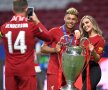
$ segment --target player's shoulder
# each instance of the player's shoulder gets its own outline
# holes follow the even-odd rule
[[[98,34],[97,37],[98,39],[102,39],[103,41],[104,37],[103,36]]]
[[[5,22],[5,23],[1,25],[0,29],[1,31],[5,29],[3,28],[7,27],[5,26],[11,22]]]
[[[37,28],[37,26],[34,22],[30,21],[28,22],[26,23],[28,23],[28,27],[31,28]]]
[[[54,27],[49,30],[51,32],[56,32],[60,30],[61,30],[61,26],[56,26],[58,27]]]
[[[97,35],[97,40],[105,43],[105,40],[103,36],[101,35]]]

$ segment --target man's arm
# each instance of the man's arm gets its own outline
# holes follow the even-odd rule
[[[36,32],[36,37],[37,37],[42,40],[45,41],[51,41],[52,40],[49,34],[48,35],[48,30],[45,28],[43,24],[41,24],[40,20],[38,18],[34,12],[33,11],[33,16],[30,17],[31,19],[36,25],[38,29],[37,31],[36,29],[37,34]]]
[[[41,52],[44,53],[48,53],[46,54],[51,53],[56,53],[60,52],[61,48],[62,47],[58,44],[57,43],[55,48],[52,48],[48,46],[48,45],[44,43],[41,48]]]

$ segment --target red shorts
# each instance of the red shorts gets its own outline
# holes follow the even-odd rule
[[[59,76],[58,78],[58,74],[47,74],[47,90],[59,90],[58,86],[59,88],[58,84],[59,86],[58,80]],[[61,84],[62,82],[61,86],[64,86],[66,83],[64,77],[62,75],[62,79]]]
[[[13,76],[9,77],[6,76],[5,78],[5,82],[6,90],[37,90],[37,85],[36,76],[35,75],[33,76],[22,76],[24,77],[15,76],[11,77]]]

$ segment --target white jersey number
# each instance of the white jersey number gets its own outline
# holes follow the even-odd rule
[[[26,52],[27,46],[25,44],[25,32],[24,31],[20,31],[15,41],[14,46],[13,48],[12,45],[12,32],[10,30],[5,36],[7,39],[8,43],[8,47],[9,53],[13,53],[13,49],[16,50],[20,50],[21,54],[24,54]]]

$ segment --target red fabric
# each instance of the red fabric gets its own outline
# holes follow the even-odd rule
[[[58,53],[59,66],[58,79],[58,89],[61,87],[62,83],[62,56],[61,58],[62,54],[62,49],[60,53]]]
[[[58,87],[58,79],[57,81],[58,77],[58,73],[57,73],[55,78],[55,74],[47,74],[47,90],[59,90]]]
[[[76,81],[74,85],[75,85],[76,88],[77,86],[78,90],[82,90],[82,74],[80,74]]]
[[[49,30],[49,34],[51,35],[52,41],[51,42],[47,42],[46,44],[53,48],[55,48],[56,44],[60,41],[60,39],[64,34],[61,27],[54,27],[56,28],[51,28],[53,29]],[[50,56],[50,60],[49,60],[47,73],[58,73],[59,63],[58,58],[58,54],[56,53],[51,53]],[[73,45],[75,42],[75,40],[73,40]],[[68,35],[71,33],[67,32]]]
[[[104,39],[100,36],[99,35],[96,35],[97,36],[91,37],[89,38],[89,40],[91,44],[94,45],[95,48],[94,48],[96,50],[97,54],[99,54],[101,56],[103,52],[103,49],[105,44]],[[91,90],[91,84],[90,84],[90,71],[89,70],[91,70],[89,69],[90,67],[89,67],[89,64],[87,65],[87,68],[86,68],[86,74],[87,76],[86,76],[86,82],[88,83],[86,85],[87,85],[87,90]],[[86,51],[86,62],[88,62],[88,60],[90,59],[90,60],[94,60],[94,58],[93,55],[90,56],[90,51],[88,50],[88,45],[89,43],[87,41],[84,43],[87,50]],[[90,57],[90,58],[89,58]]]
[[[59,64],[58,55],[57,53],[51,53],[50,56],[50,60],[49,60],[47,73],[51,73],[54,74],[58,73],[59,68]],[[52,46],[50,47],[55,48],[56,44],[58,43],[60,39],[63,35],[63,33],[61,27],[56,27],[54,28],[50,30],[49,29],[49,33],[52,37],[52,41],[45,44]],[[60,57],[60,56],[59,55],[59,57]]]
[[[61,63],[62,63],[61,60],[62,62],[61,56],[62,58],[62,53],[61,55],[62,51],[61,53],[57,54],[58,53],[51,53],[50,56],[50,60],[49,60],[47,73],[50,74],[54,74],[55,76],[56,77],[58,78],[57,79],[58,83],[57,81],[58,89],[60,87],[63,80],[62,81],[62,76]],[[64,34],[61,27],[57,27],[53,28],[50,30],[49,31],[50,36],[51,34],[52,40],[51,42],[47,42],[46,44],[53,48],[55,48],[56,44],[59,42],[61,37],[65,35]],[[67,35],[70,35],[70,32],[67,32]],[[56,74],[58,73],[59,76],[57,77]],[[75,39],[74,41],[73,39],[73,45],[74,43]],[[50,79],[50,75],[49,76]],[[50,82],[51,84],[51,81]]]
[[[87,90],[91,90],[90,78],[89,67],[89,62],[91,55],[90,57],[90,52],[88,47],[89,43],[87,39],[84,43],[83,43],[86,50],[85,54],[84,52],[85,56],[85,64],[86,64],[84,68],[86,68],[86,88]]]
[[[35,38],[38,37],[38,38],[46,41],[50,41],[50,37],[46,32],[43,27],[44,27],[41,23],[37,24],[37,25],[32,22],[28,22],[26,18],[21,16],[13,16],[12,20],[8,22],[3,25],[2,24],[1,31],[3,36],[3,40],[5,48],[6,56],[6,65],[5,63],[6,69],[6,75],[12,76],[15,75],[21,75],[19,76],[28,75],[35,75],[34,64],[34,54]],[[26,48],[22,51],[24,51],[24,53],[21,53],[21,48],[24,48],[22,47],[16,49],[15,46],[15,42],[17,42],[18,46],[20,46],[22,42]],[[23,32],[23,35],[19,33]],[[12,53],[8,51],[13,51]],[[40,27],[41,29],[41,30],[39,29]],[[20,37],[17,36],[21,35],[20,36]],[[10,46],[12,47],[9,47]]]
[[[86,48],[86,53],[85,58],[86,56],[86,62],[85,60],[86,66],[83,68],[86,68],[86,88],[87,90],[91,90],[90,75],[90,73],[89,69],[90,71],[89,66],[90,54],[90,50],[89,52],[88,48]]]
[[[96,50],[97,54],[99,54],[101,58],[104,48],[105,42],[105,40],[101,37],[103,36],[97,35],[93,37],[89,37],[89,39],[91,44],[94,45],[95,48],[94,49]],[[94,58],[95,57],[91,56],[90,60],[93,60]]]
[[[35,75],[33,76],[27,76],[19,77],[15,76],[7,77],[5,78],[6,82],[6,88],[4,89],[9,90],[19,90],[18,88],[20,88],[20,90],[32,90],[37,90],[37,86],[36,77]],[[19,85],[17,85],[18,82]],[[16,82],[17,80],[17,84]]]
[[[62,84],[62,71],[63,70],[59,69],[58,76],[58,89],[60,89]]]

